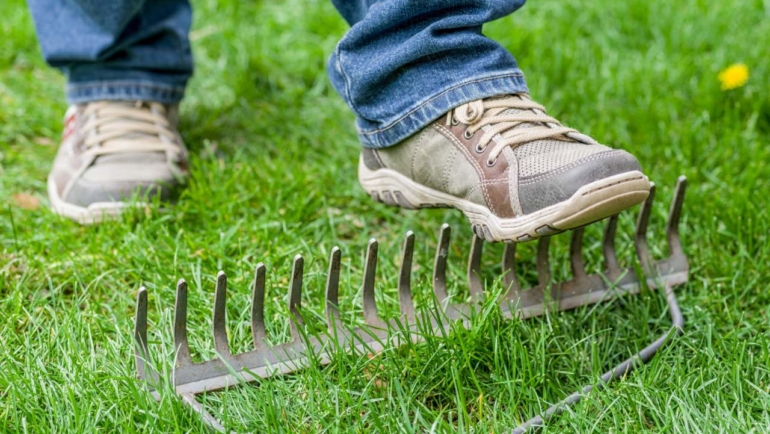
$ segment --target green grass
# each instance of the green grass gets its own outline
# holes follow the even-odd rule
[[[322,284],[329,250],[339,244],[344,256],[341,304],[350,323],[360,311],[359,285],[366,239],[376,236],[381,242],[380,304],[390,316],[396,312],[396,265],[402,233],[411,228],[418,236],[415,272],[418,305],[428,307],[430,262],[439,225],[446,220],[456,228],[451,271],[455,293],[462,295],[463,256],[471,233],[459,212],[440,210],[405,212],[372,202],[358,187],[355,173],[358,151],[352,116],[326,79],[323,64],[346,27],[327,0],[289,0],[282,2],[197,1],[193,36],[198,69],[183,107],[182,132],[192,152],[192,178],[175,207],[148,215],[138,212],[117,223],[83,228],[46,210],[45,178],[55,153],[64,110],[63,79],[40,60],[31,21],[21,0],[5,0],[0,6],[0,219],[0,432],[206,432],[199,420],[170,393],[157,405],[134,378],[131,333],[135,293],[141,284],[150,290],[151,347],[162,366],[169,366],[173,283],[183,276],[190,282],[190,337],[195,357],[214,357],[209,330],[214,275],[223,268],[231,278],[228,318],[234,348],[248,350],[248,285],[253,268],[260,260],[269,266],[268,325],[273,343],[288,339],[288,320],[284,303],[291,258],[300,252],[308,258],[304,303],[314,327],[322,324]],[[660,190],[651,230],[653,251],[664,252],[663,219],[676,177],[685,173],[690,181],[682,234],[691,263],[691,282],[677,290],[687,322],[685,334],[646,367],[605,389],[592,392],[584,401],[548,425],[546,432],[757,433],[770,431],[770,222],[770,98],[767,38],[770,33],[770,3],[766,0],[711,2],[646,0],[535,1],[510,17],[487,26],[486,32],[517,55],[535,98],[567,124],[636,154]],[[661,294],[647,291],[640,296],[526,321],[503,320],[494,311],[474,318],[471,329],[385,352],[372,359],[360,354],[338,354],[330,364],[205,397],[205,406],[236,431],[269,432],[447,432],[503,432],[594,380],[604,371],[640,348],[670,325]],[[747,86],[720,92],[717,72],[734,62],[746,62],[752,73]],[[554,275],[568,278],[566,236],[556,236]],[[485,275],[492,291],[499,289],[496,245],[485,255]],[[599,269],[599,226],[589,229],[591,267]],[[623,258],[630,258],[631,213],[621,221]],[[37,210],[22,209],[12,197],[20,192],[41,199]],[[522,246],[522,263],[533,265],[533,245]]]

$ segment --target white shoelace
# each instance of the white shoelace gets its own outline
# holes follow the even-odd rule
[[[525,93],[498,98],[474,101],[460,106],[449,112],[446,123],[456,124],[460,122],[468,126],[464,137],[468,139],[482,128],[484,132],[477,145],[476,152],[483,152],[494,140],[494,144],[488,156],[487,165],[494,165],[500,153],[507,147],[516,147],[536,140],[553,139],[569,141],[575,141],[573,136],[568,138],[567,134],[579,134],[576,130],[563,126],[554,118],[547,115],[543,106],[534,102]],[[510,109],[518,109],[516,113],[504,113]],[[515,128],[525,124],[527,128]]]
[[[85,107],[83,115],[86,120],[81,129],[84,139],[84,143],[89,152],[96,156],[110,154],[145,152],[164,152],[173,158],[177,158],[181,151],[176,136],[169,123],[165,107],[161,104],[152,102],[136,102],[100,101],[90,103]]]

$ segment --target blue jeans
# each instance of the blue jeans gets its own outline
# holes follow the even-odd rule
[[[512,55],[501,46],[481,33],[482,25],[511,13],[522,6],[526,0],[331,0],[351,27],[330,57],[327,68],[332,84],[356,115],[358,134],[364,146],[376,148],[394,145],[461,104],[490,96],[527,91],[523,75]],[[62,70],[68,77],[66,96],[69,103],[83,103],[96,100],[147,100],[172,103],[181,101],[187,81],[194,69],[188,36],[192,12],[188,0],[28,0],[44,57],[49,64]]]

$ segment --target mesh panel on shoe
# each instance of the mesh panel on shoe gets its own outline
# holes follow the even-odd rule
[[[516,147],[512,150],[519,161],[519,177],[528,177],[537,175],[554,170],[578,160],[594,154],[610,150],[608,147],[601,145],[589,145],[577,142],[571,142],[556,140],[539,140]]]
[[[550,140],[539,140],[524,144],[513,148],[514,154],[519,161],[519,177],[530,177],[554,170],[578,160],[597,153],[612,149],[600,144],[591,145],[575,141],[548,139]],[[523,123],[512,129],[517,130],[534,127],[533,124]],[[518,109],[507,109],[502,114],[514,114],[522,111]]]

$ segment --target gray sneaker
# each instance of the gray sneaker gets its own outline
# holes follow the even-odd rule
[[[101,101],[70,107],[65,116],[65,126],[61,145],[48,178],[48,194],[53,211],[83,224],[89,224],[116,217],[126,206],[129,199],[131,204],[141,206],[147,201],[158,195],[163,199],[167,199],[173,187],[179,184],[187,173],[187,151],[177,131],[177,107],[150,102],[116,101]]]
[[[462,105],[401,143],[388,148],[363,150],[359,165],[359,180],[365,191],[378,201],[405,208],[450,207],[460,209],[469,218],[475,233],[489,241],[525,241],[575,228],[609,216],[643,201],[649,194],[650,184],[635,157],[625,151],[612,149],[575,130],[561,125],[525,93],[485,99]]]

